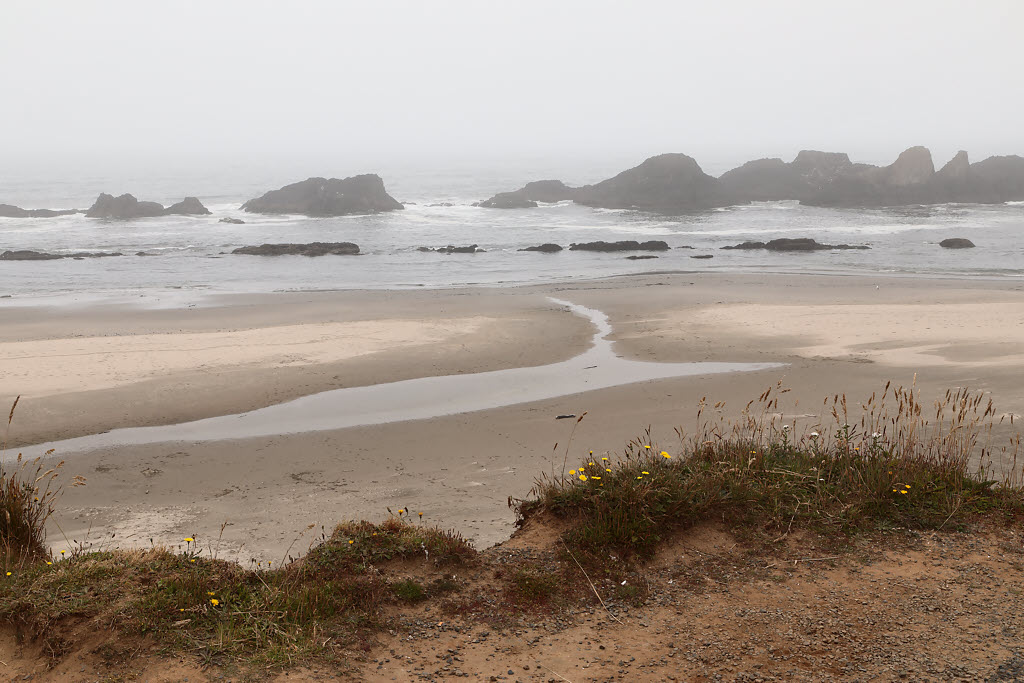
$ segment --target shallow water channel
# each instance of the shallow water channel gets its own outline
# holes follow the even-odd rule
[[[172,442],[197,442],[281,435],[430,418],[526,403],[644,381],[731,372],[764,370],[782,365],[777,363],[733,363],[711,362],[664,363],[627,360],[616,355],[608,338],[612,329],[605,313],[558,299],[549,300],[587,318],[597,327],[590,349],[569,360],[547,365],[460,375],[435,376],[374,385],[330,390],[241,414],[215,417],[172,425],[117,429],[102,433],[20,448],[25,457],[36,458],[52,448],[62,457],[70,453],[122,446]]]

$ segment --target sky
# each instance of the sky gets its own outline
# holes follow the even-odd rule
[[[751,158],[792,155],[801,148],[849,152],[854,160],[888,164],[900,150],[917,143],[931,147],[938,167],[961,148],[977,160],[992,154],[1024,154],[1024,51],[1021,47],[1024,2],[1009,0],[708,1],[496,0],[305,0],[301,2],[226,1],[0,0],[0,176],[31,168],[240,164],[260,166],[346,158],[353,165],[493,164],[527,158],[556,162],[637,161],[659,152],[686,152],[717,172]]]

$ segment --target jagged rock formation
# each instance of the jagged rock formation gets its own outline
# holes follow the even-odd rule
[[[85,213],[86,217],[122,220],[126,220],[167,215],[206,215],[210,213],[195,197],[188,197],[166,209],[158,202],[140,201],[130,194],[126,194],[116,197],[102,192],[91,207]]]
[[[222,223],[235,224],[245,224],[244,220],[232,217],[224,217],[218,221]]]
[[[403,205],[388,194],[381,178],[374,174],[364,174],[343,179],[315,177],[268,192],[258,198],[251,199],[242,205],[242,210],[255,213],[291,213],[317,217],[356,214],[368,214],[404,209]]]
[[[118,252],[78,252],[66,254],[54,254],[29,250],[8,250],[0,254],[0,260],[26,260],[30,261],[43,260],[56,260],[68,258],[79,260],[87,258],[101,258],[106,257],[123,256]]]
[[[666,242],[658,240],[648,241],[641,243],[634,240],[626,240],[624,241],[611,242],[599,241],[584,243],[574,243],[570,245],[569,250],[605,252],[630,251],[664,251],[670,249]]]
[[[942,240],[939,244],[942,248],[954,249],[975,248],[976,245],[970,240],[965,238],[951,238]]]
[[[499,193],[489,199],[479,203],[479,206],[486,208],[529,208],[536,207],[538,202],[550,203],[574,199],[578,192],[576,188],[569,187],[560,180],[542,180],[528,183],[517,191]]]
[[[359,246],[350,242],[329,243],[317,242],[304,244],[282,243],[273,244],[267,243],[257,246],[248,246],[234,249],[231,253],[247,255],[266,256],[299,255],[310,257],[329,255],[359,255]]]
[[[789,164],[778,159],[762,160],[745,164],[722,175],[721,181],[735,197],[755,201],[796,199],[807,205],[860,208],[955,202],[972,203],[995,203],[1024,198],[1024,158],[1017,156],[993,157],[971,165],[966,152],[961,151],[937,172],[928,148],[918,146],[907,149],[891,165],[883,167],[851,163],[846,154],[803,151]]]
[[[630,208],[669,213],[701,210],[753,201],[794,200],[817,206],[861,208],[956,202],[967,203],[996,203],[1024,199],[1024,156],[997,156],[972,164],[963,150],[936,172],[929,149],[920,146],[907,149],[890,165],[882,167],[852,162],[846,153],[801,150],[791,163],[777,158],[750,161],[715,178],[703,173],[696,161],[684,154],[665,154],[648,159],[640,165],[594,185],[571,188],[560,181],[538,181],[513,192],[500,193],[479,205],[502,208],[528,208],[540,201],[558,201],[569,199],[584,205],[603,208]]]
[[[551,243],[546,243],[544,244],[520,249],[517,251],[531,252],[554,253],[562,251],[564,249],[560,245]]]
[[[780,238],[768,242],[748,241],[735,245],[720,247],[724,250],[747,250],[792,251],[850,250],[867,250],[870,246],[841,244],[836,245],[822,244],[811,238]]]
[[[0,204],[0,217],[23,218],[47,218],[80,213],[81,211],[77,209],[60,210],[44,209],[24,209],[16,206],[5,204]]]

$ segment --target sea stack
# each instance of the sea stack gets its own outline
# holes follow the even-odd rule
[[[387,193],[382,179],[376,174],[364,174],[343,179],[315,177],[270,191],[258,198],[251,199],[242,205],[241,209],[248,212],[275,214],[283,213],[300,214],[315,217],[337,216],[355,214],[370,214],[404,209],[401,204]]]

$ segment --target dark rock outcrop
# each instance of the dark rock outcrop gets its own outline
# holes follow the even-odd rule
[[[546,243],[545,244],[519,249],[519,251],[530,252],[556,253],[561,251],[564,249],[560,245],[551,243]]]
[[[268,243],[257,246],[248,246],[234,249],[231,253],[247,255],[266,256],[298,255],[310,257],[329,255],[359,255],[359,248],[356,244],[349,242],[330,243],[318,242],[302,244],[283,243],[273,244]]]
[[[208,215],[211,213],[196,197],[185,197],[182,201],[174,204],[164,210],[164,213],[170,215]]]
[[[139,201],[132,194],[126,194],[116,197],[102,192],[95,202],[86,212],[86,217],[95,218],[117,219],[122,220],[159,216],[164,214],[164,208],[161,204],[154,202]]]
[[[719,180],[704,173],[695,160],[683,154],[675,153],[656,156],[646,160],[638,166],[596,184],[579,188],[574,198],[577,203],[593,207],[619,209],[635,209],[670,213],[702,210],[734,204],[736,200]]]
[[[865,250],[871,248],[867,246],[842,244],[834,245],[822,244],[811,238],[780,238],[768,242],[748,241],[736,245],[720,247],[725,250],[756,250],[763,249],[771,251],[789,252],[800,251],[800,252],[830,250]]]
[[[370,214],[404,209],[402,205],[387,193],[382,179],[376,174],[364,174],[343,179],[315,177],[268,192],[258,198],[251,199],[242,205],[242,210],[255,213],[288,213],[319,217],[355,214]]]
[[[62,210],[42,209],[24,209],[16,206],[5,204],[0,204],[0,217],[25,218],[47,218],[80,213],[81,211],[77,209]]]
[[[63,256],[41,252],[26,250],[8,250],[0,254],[0,260],[21,260],[25,261],[50,260],[57,260],[63,258]]]
[[[245,224],[244,220],[232,217],[225,217],[218,220],[222,223],[235,224]]]
[[[694,255],[690,256],[690,258],[695,259],[710,259],[714,258],[714,255],[710,254],[700,254],[698,255]]]
[[[478,206],[485,208],[510,209],[537,208],[537,202],[529,199],[515,192],[499,193],[492,197],[479,203]]]
[[[611,242],[599,241],[584,243],[574,243],[570,245],[569,250],[605,252],[630,251],[664,251],[669,249],[667,243],[659,240],[649,241],[641,243],[634,240],[627,240],[623,241]]]
[[[632,255],[625,257],[628,260],[642,260],[655,259],[659,258],[659,256],[647,254],[642,255]]]
[[[66,254],[54,254],[29,250],[9,250],[0,254],[0,260],[26,260],[30,261],[45,260],[56,260],[68,258],[79,260],[87,258],[97,258],[121,256],[124,254],[117,252],[77,252]]]
[[[85,213],[86,217],[122,220],[126,220],[167,215],[206,215],[210,213],[195,197],[188,197],[166,209],[159,203],[147,201],[140,201],[130,194],[124,194],[116,197],[102,192],[91,207]]]
[[[974,248],[976,245],[971,240],[964,238],[950,238],[942,240],[939,244],[941,247],[949,249],[955,249]]]
[[[487,208],[529,208],[536,207],[538,202],[550,203],[574,199],[579,191],[575,188],[569,187],[559,180],[541,180],[528,183],[521,189],[510,192],[499,193],[487,200],[480,202],[479,206]]]

